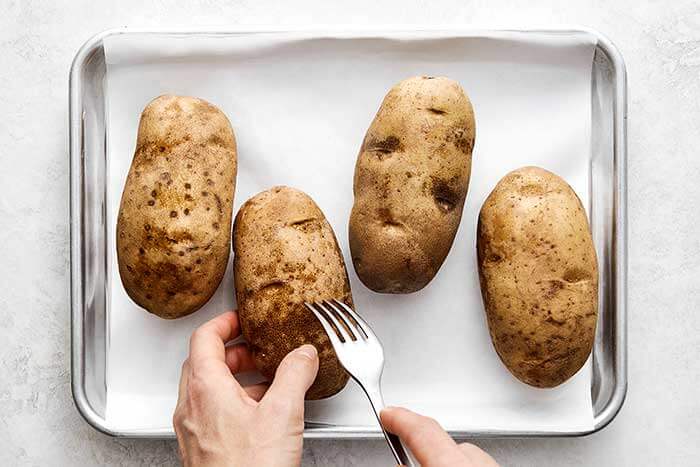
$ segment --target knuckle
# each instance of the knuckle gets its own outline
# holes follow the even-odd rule
[[[184,415],[181,408],[177,408],[174,413],[173,416],[172,422],[176,432],[180,429],[179,428],[184,420]]]
[[[204,327],[198,327],[192,334],[190,338],[190,346],[195,345],[197,341],[201,340],[204,335],[206,331],[202,328]]]
[[[187,403],[183,404],[179,404],[175,410],[172,419],[173,427],[177,436],[179,437],[185,433],[186,433],[186,428],[190,415],[187,409]]]
[[[205,396],[209,391],[209,384],[206,378],[203,378],[199,376],[193,375],[189,381],[188,386],[188,394],[191,399],[198,400]]]

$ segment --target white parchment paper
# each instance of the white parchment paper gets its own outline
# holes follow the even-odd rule
[[[540,430],[566,432],[593,428],[590,361],[576,376],[556,389],[534,389],[514,379],[501,363],[490,342],[479,289],[475,251],[475,225],[480,205],[499,179],[509,171],[524,165],[540,165],[564,177],[588,206],[591,114],[591,69],[595,42],[586,33],[488,33],[465,36],[436,32],[396,33],[357,38],[350,34],[317,35],[298,33],[181,36],[173,35],[114,35],[106,38],[108,129],[108,175],[109,277],[107,379],[107,420],[110,427],[170,431],[180,366],[186,356],[190,332],[200,324],[235,305],[231,266],[215,295],[203,309],[186,318],[165,322],[142,310],[127,297],[118,275],[114,233],[120,198],[133,153],[140,112],[151,99],[166,92],[201,97],[220,107],[231,120],[238,142],[239,169],[234,211],[249,197],[278,183],[303,189],[315,199],[334,228],[347,262],[356,308],[369,321],[384,344],[386,356],[383,390],[387,404],[404,405],[437,418],[446,428],[458,430]],[[447,76],[459,81],[471,98],[475,110],[477,129],[470,188],[461,224],[449,256],[431,285],[412,295],[378,295],[359,283],[349,259],[347,226],[352,203],[352,180],[355,161],[363,136],[389,87],[403,78],[422,74]],[[374,423],[368,403],[353,381],[339,395],[324,401],[307,403],[307,420],[343,425],[368,426]]]

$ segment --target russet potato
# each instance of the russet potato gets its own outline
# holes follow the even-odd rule
[[[319,370],[315,381],[306,394],[307,399],[325,398],[338,392],[347,384],[348,376],[338,361],[327,335],[314,315],[304,307],[304,303],[328,299],[338,299],[352,307],[352,297],[344,261],[332,229],[321,210],[307,194],[289,187],[274,187],[251,198],[241,208],[234,223],[234,272],[236,293],[242,332],[252,352],[256,365],[263,375],[271,380],[285,355],[302,344],[313,344],[318,351],[320,362]]]
[[[165,95],[152,100],[143,111],[139,126],[135,152],[122,195],[118,217],[116,243],[120,276],[126,292],[138,305],[161,318],[172,319],[190,314],[205,304],[216,290],[224,275],[229,256],[232,209],[237,169],[236,141],[229,120],[218,108],[199,98]]]
[[[578,197],[569,185],[557,175],[537,167],[524,167],[508,174],[501,179],[484,203],[479,216],[477,231],[477,249],[480,283],[491,337],[498,355],[513,375],[527,384],[545,388],[557,386],[573,376],[585,363],[592,349],[596,326],[598,302],[598,269],[596,255],[585,211]]]
[[[354,179],[354,203],[349,224],[349,239],[353,264],[360,280],[373,291],[384,293],[409,293],[422,289],[433,279],[447,256],[459,227],[470,178],[472,152],[475,140],[475,125],[473,109],[469,99],[459,84],[449,78],[420,76],[404,80],[394,86],[385,97],[364,138],[356,164]]]

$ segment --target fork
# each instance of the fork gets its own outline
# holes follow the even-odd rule
[[[380,383],[384,365],[384,354],[382,346],[376,335],[365,321],[350,307],[341,301],[335,299],[311,303],[305,301],[305,306],[316,316],[330,339],[339,361],[350,375],[362,388],[369,400],[390,449],[398,464],[415,467],[399,437],[386,431],[382,425],[380,417],[380,412],[385,406],[381,392]]]

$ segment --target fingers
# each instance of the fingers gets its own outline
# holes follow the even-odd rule
[[[187,366],[189,370],[186,383],[187,399],[200,398],[209,399],[214,397],[222,391],[231,390],[242,396],[240,385],[233,376],[228,363],[239,367],[248,365],[243,351],[239,349],[231,350],[228,362],[227,355],[226,342],[238,336],[240,332],[237,314],[233,312],[226,312],[204,324],[194,331],[190,340],[190,353]],[[239,396],[235,401],[241,401]]]
[[[231,311],[222,314],[199,327],[192,335],[190,342],[190,360],[192,363],[209,358],[225,361],[225,343],[230,340],[236,337],[240,334],[240,330],[237,313]]]
[[[242,343],[225,347],[225,361],[232,374],[236,374],[256,370],[255,362],[247,344]]]
[[[289,353],[282,361],[278,367],[273,381],[262,403],[274,406],[274,411],[281,410],[303,415],[303,404],[305,393],[315,380],[319,365],[318,353],[315,347],[307,344],[300,347]]]
[[[397,435],[404,441],[421,465],[455,465],[450,463],[463,459],[463,454],[457,449],[457,445],[434,419],[420,415],[403,408],[396,408],[392,407],[384,409],[381,414],[382,423],[388,431]]]

